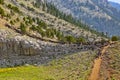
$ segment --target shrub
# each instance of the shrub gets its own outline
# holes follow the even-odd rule
[[[41,36],[44,37],[46,36],[46,34],[43,30],[43,32],[41,32]]]
[[[18,7],[13,6],[10,4],[9,3],[7,7],[11,9],[13,11],[19,13],[21,13],[19,9],[18,8]]]
[[[11,19],[11,15],[10,14],[6,14],[6,17],[9,19]]]
[[[117,41],[118,39],[118,37],[116,36],[112,36],[111,40],[113,41]]]
[[[37,23],[39,26],[45,29],[47,28],[47,24],[43,21],[39,21],[38,19]]]
[[[11,19],[10,24],[13,25],[14,25],[14,23]]]
[[[67,36],[65,37],[67,41],[67,42],[71,43],[75,43],[76,41],[76,39],[72,36]]]
[[[12,5],[10,4],[9,3],[7,7],[9,8],[12,8]]]
[[[30,27],[30,30],[36,31],[37,30],[36,26],[32,25],[32,27]]]
[[[4,4],[4,0],[0,0],[0,4]]]
[[[80,37],[77,39],[77,43],[82,43],[86,42],[85,38]]]
[[[20,13],[18,12],[20,12],[18,8],[16,7],[12,7],[13,11]]]
[[[33,22],[32,18],[29,16],[25,19],[27,20],[29,24],[32,24]]]
[[[22,22],[20,25],[20,29],[23,35],[24,34],[26,33],[26,28],[24,24]]]
[[[19,22],[21,20],[19,18],[15,18],[17,19],[15,20]]]
[[[59,39],[57,40],[62,40],[63,42],[62,37],[63,39],[63,35],[64,34],[60,33],[60,31],[55,31],[56,37]]]
[[[0,14],[3,18],[5,15],[4,10],[0,7]]]
[[[29,11],[33,11],[34,13],[35,9],[28,6],[27,8]]]

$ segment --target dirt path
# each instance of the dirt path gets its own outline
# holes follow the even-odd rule
[[[110,46],[108,45],[104,47],[103,48],[101,52],[101,55],[96,59],[94,60],[94,64],[91,75],[90,76],[89,80],[98,80],[99,78],[99,74],[102,61],[102,55],[105,55],[103,54],[107,51],[105,50]]]

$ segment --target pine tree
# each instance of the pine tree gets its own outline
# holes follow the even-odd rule
[[[0,7],[0,14],[3,18],[5,15],[5,14],[4,10]]]
[[[24,34],[26,33],[26,28],[24,24],[22,23],[21,22],[20,27],[21,33]]]

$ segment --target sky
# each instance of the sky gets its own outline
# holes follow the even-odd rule
[[[110,1],[120,3],[120,0],[107,0]]]

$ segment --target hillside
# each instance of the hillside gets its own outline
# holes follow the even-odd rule
[[[72,54],[70,55],[66,55],[60,59],[55,59],[44,65],[39,66],[33,65],[35,66],[28,65],[28,64],[24,66],[12,68],[6,68],[0,69],[0,79],[5,80],[24,80],[67,80],[65,79],[70,80],[92,80],[90,79],[89,78],[90,74],[92,70],[94,62],[92,61],[95,60],[98,65],[99,61],[97,63],[97,60],[102,59],[100,70],[99,76],[97,80],[106,80],[104,79],[113,80],[119,80],[120,71],[119,64],[119,57],[120,59],[119,52],[120,42],[116,42],[109,45],[109,46],[105,52],[104,55],[101,56],[101,58],[95,58],[97,52],[91,51],[85,51],[77,53]],[[94,73],[94,78],[96,77]],[[95,73],[97,72],[96,70]]]
[[[120,42],[117,42],[113,44],[108,48],[109,49],[105,52],[107,53],[103,56],[103,60],[101,68],[101,73],[100,71],[101,75],[100,73],[100,79],[98,80],[106,80],[104,79],[113,80],[119,80],[120,78],[119,74],[120,76],[120,64],[119,66],[120,62],[119,60],[120,58],[120,51],[119,50],[120,46]]]
[[[120,15],[119,17],[120,11],[115,8],[109,4],[111,3],[108,2],[108,0],[74,0],[76,1],[70,0],[47,0],[48,3],[52,3],[53,4],[60,10],[67,14],[71,14],[74,18],[80,19],[82,22],[87,24],[91,26],[89,27],[91,27],[98,31],[103,32],[109,36],[116,35],[120,35]]]
[[[80,28],[75,26],[74,25],[67,22],[63,20],[57,18],[49,14],[48,14],[39,8],[34,7],[33,2],[32,0],[30,1],[24,1],[26,2],[13,0],[12,1],[8,1],[6,0],[4,6],[1,7],[4,8],[5,16],[7,16],[6,19],[8,24],[13,26],[18,29],[22,29],[23,33],[26,31],[27,32],[30,34],[35,33],[37,33],[33,35],[40,36],[43,38],[53,38],[53,40],[65,40],[64,35],[65,37],[69,36],[78,37],[76,38],[82,37],[86,39],[87,40],[89,40],[89,38],[95,38],[95,40],[98,36],[96,34],[92,34],[90,31],[83,29]],[[83,27],[85,27],[84,24]],[[25,30],[24,28],[25,26]],[[30,6],[27,6],[28,5]],[[18,16],[20,17],[17,17]],[[56,35],[53,35],[54,34]]]
[[[107,37],[102,32],[101,34],[88,26],[92,24],[89,20],[93,20],[93,22],[98,22],[97,20],[102,18],[104,22],[109,27],[109,29],[102,25],[98,25],[105,28],[104,30],[108,31],[112,29],[113,33],[117,26],[118,27],[117,23],[119,22],[119,18],[115,16],[111,16],[112,12],[115,12],[115,15],[118,15],[119,11],[117,13],[115,8],[111,7],[107,2],[107,0],[102,0],[101,2],[96,0],[76,0],[75,1],[69,0],[48,0],[46,3],[46,0],[0,0],[0,80],[96,80],[99,78],[100,80],[109,79],[119,79],[119,42],[113,44],[113,42],[109,41]],[[81,13],[84,19],[88,19],[91,24],[87,25],[86,26],[85,21],[77,20],[71,15],[78,16],[77,12],[74,14],[73,13],[69,14],[68,13],[71,9],[79,11],[78,6],[82,9],[86,11],[86,13]],[[92,9],[96,5],[97,10],[93,11],[86,9],[89,7],[90,9],[92,4]],[[94,15],[94,19],[90,16],[88,14]],[[114,29],[110,27],[115,23]],[[55,1],[54,5],[49,2]],[[56,6],[57,2],[61,3]],[[82,6],[85,6],[81,8],[81,3],[83,3]],[[67,5],[69,9],[65,9]],[[101,10],[102,7],[106,10]],[[116,39],[116,36],[112,37]],[[65,13],[62,11],[67,11]],[[106,78],[106,73],[108,74]],[[88,1],[87,5],[86,1]],[[103,7],[107,6],[107,8]],[[61,10],[58,9],[61,8]],[[100,13],[97,12],[100,11]]]
[[[103,41],[107,39],[102,35],[101,34],[87,28],[85,24],[79,23],[79,26],[74,25],[76,24],[71,24],[75,21],[72,21],[72,19],[69,21],[68,22],[64,20],[54,16],[50,13],[43,9],[47,9],[47,7],[42,7],[45,5],[44,2],[41,2],[41,4],[38,4],[39,8],[34,5],[35,3],[36,5],[36,1],[32,0],[28,1],[20,0],[21,1],[15,0],[1,0],[0,3],[0,15],[1,13],[0,20],[0,50],[1,56],[0,65],[1,67],[5,67],[10,66],[10,67],[15,66],[26,64],[41,64],[46,63],[50,61],[54,58],[58,58],[63,55],[66,54],[70,54],[78,52],[90,50],[95,50],[97,49],[102,45],[98,46],[96,44],[100,45],[99,44],[99,43],[101,40]]]

